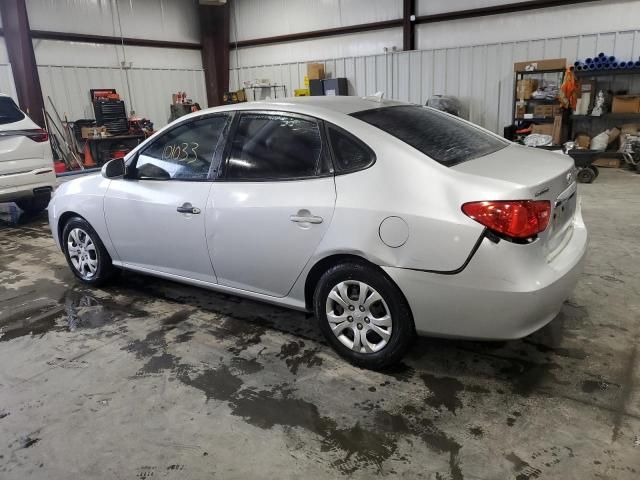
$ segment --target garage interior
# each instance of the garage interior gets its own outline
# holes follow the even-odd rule
[[[486,342],[420,337],[399,366],[377,372],[353,367],[328,346],[311,315],[126,271],[107,287],[91,288],[78,282],[52,239],[46,212],[28,214],[12,202],[0,205],[0,479],[295,478],[559,479],[636,479],[640,477],[640,225],[637,214],[640,198],[640,0],[461,0],[61,0],[1,0],[0,5],[0,89],[49,134],[58,184],[98,172],[109,159],[121,158],[156,131],[184,115],[207,107],[294,96],[376,96],[444,109],[508,139],[535,148],[564,151],[574,159],[589,244],[583,275],[558,316],[547,326],[522,340]]]

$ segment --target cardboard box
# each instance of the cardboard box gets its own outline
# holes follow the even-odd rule
[[[627,134],[636,135],[637,133],[640,129],[640,124],[629,123],[627,124],[623,124],[621,128],[621,134]]]
[[[532,134],[539,134],[552,136],[553,134],[554,125],[550,123],[546,123],[548,124],[537,124],[532,126]]]
[[[514,72],[533,71],[541,71],[550,70],[565,69],[567,65],[566,58],[560,58],[558,59],[536,60],[531,61],[517,62],[514,65]]]
[[[612,168],[620,168],[621,164],[622,163],[620,159],[608,158],[599,158],[592,162],[592,165],[599,167]]]
[[[563,114],[563,110],[561,105],[553,105],[552,114],[552,116],[562,115]]]
[[[554,106],[552,105],[536,105],[534,108],[534,117],[553,117]]]
[[[640,113],[640,96],[625,95],[627,96],[614,96],[612,106],[611,113]]]
[[[517,98],[521,100],[526,100],[531,98],[532,94],[537,88],[538,84],[538,80],[534,79],[522,79],[517,81]]]
[[[307,65],[307,76],[309,80],[313,80],[324,79],[325,72],[324,69],[324,64],[318,63],[311,63]]]
[[[591,143],[591,139],[589,135],[583,134],[578,134],[575,139],[575,142],[578,148],[585,149],[589,149]]]
[[[82,127],[81,130],[81,136],[84,140],[85,139],[104,136],[102,134],[104,131],[104,135],[107,135],[107,131],[106,127],[102,126],[100,127]],[[94,136],[94,130],[96,131],[97,135]]]
[[[515,118],[524,118],[524,116],[526,112],[526,104],[524,103],[517,103],[516,105],[515,114]]]

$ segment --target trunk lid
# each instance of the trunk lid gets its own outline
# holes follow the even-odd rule
[[[549,225],[539,236],[544,244],[547,255],[552,255],[563,246],[570,235],[577,204],[577,193],[576,172],[573,159],[566,155],[535,148],[512,145],[491,154],[453,166],[454,170],[465,173],[507,182],[512,186],[502,191],[496,191],[496,197],[476,200],[547,200],[552,204]]]

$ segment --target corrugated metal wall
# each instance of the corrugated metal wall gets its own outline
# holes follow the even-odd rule
[[[129,98],[125,77],[125,72],[117,68],[43,65],[37,65],[46,108],[51,108],[47,96],[51,97],[60,115],[66,114],[70,120],[86,118],[95,118],[89,97],[89,90],[93,88],[115,88],[122,96],[129,110],[132,105],[137,114],[153,121],[156,128],[162,127],[168,123],[170,112],[171,94],[178,91],[186,91],[189,96],[204,106],[206,97],[203,70],[176,70],[147,68],[143,69],[135,68],[127,71],[131,88],[131,98]]]
[[[13,99],[17,101],[17,96],[11,66],[8,61],[8,57],[4,38],[0,36],[0,93],[10,95]]]
[[[511,106],[513,91],[513,62],[549,58],[566,58],[571,62],[578,58],[584,58],[602,51],[609,52],[619,58],[638,58],[640,54],[640,30],[629,31],[571,36],[546,39],[395,53],[390,54],[319,60],[325,64],[327,74],[332,77],[346,77],[349,81],[350,95],[368,95],[382,90],[386,97],[423,104],[433,94],[444,94],[460,96],[467,109],[468,119],[498,133],[511,122]],[[287,86],[288,93],[292,94],[294,88],[301,88],[306,70],[306,62],[291,63],[232,69],[230,73],[231,89],[239,88],[243,81],[264,78]],[[631,88],[630,79],[624,79],[617,88]]]

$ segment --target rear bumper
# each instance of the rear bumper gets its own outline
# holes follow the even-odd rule
[[[411,307],[417,332],[427,335],[490,340],[503,340],[521,338],[539,329],[555,318],[574,288],[582,272],[588,241],[587,232],[578,209],[565,247],[551,259],[541,260],[540,246],[514,244],[504,241],[495,244],[486,238],[468,266],[461,272],[455,275],[443,275],[412,271],[399,268],[383,267],[404,293]]]
[[[0,202],[9,202],[18,199],[34,196],[34,190],[50,188],[53,190],[56,184],[56,177],[53,171],[45,173],[36,174],[35,171],[9,175],[4,175],[0,176]]]

